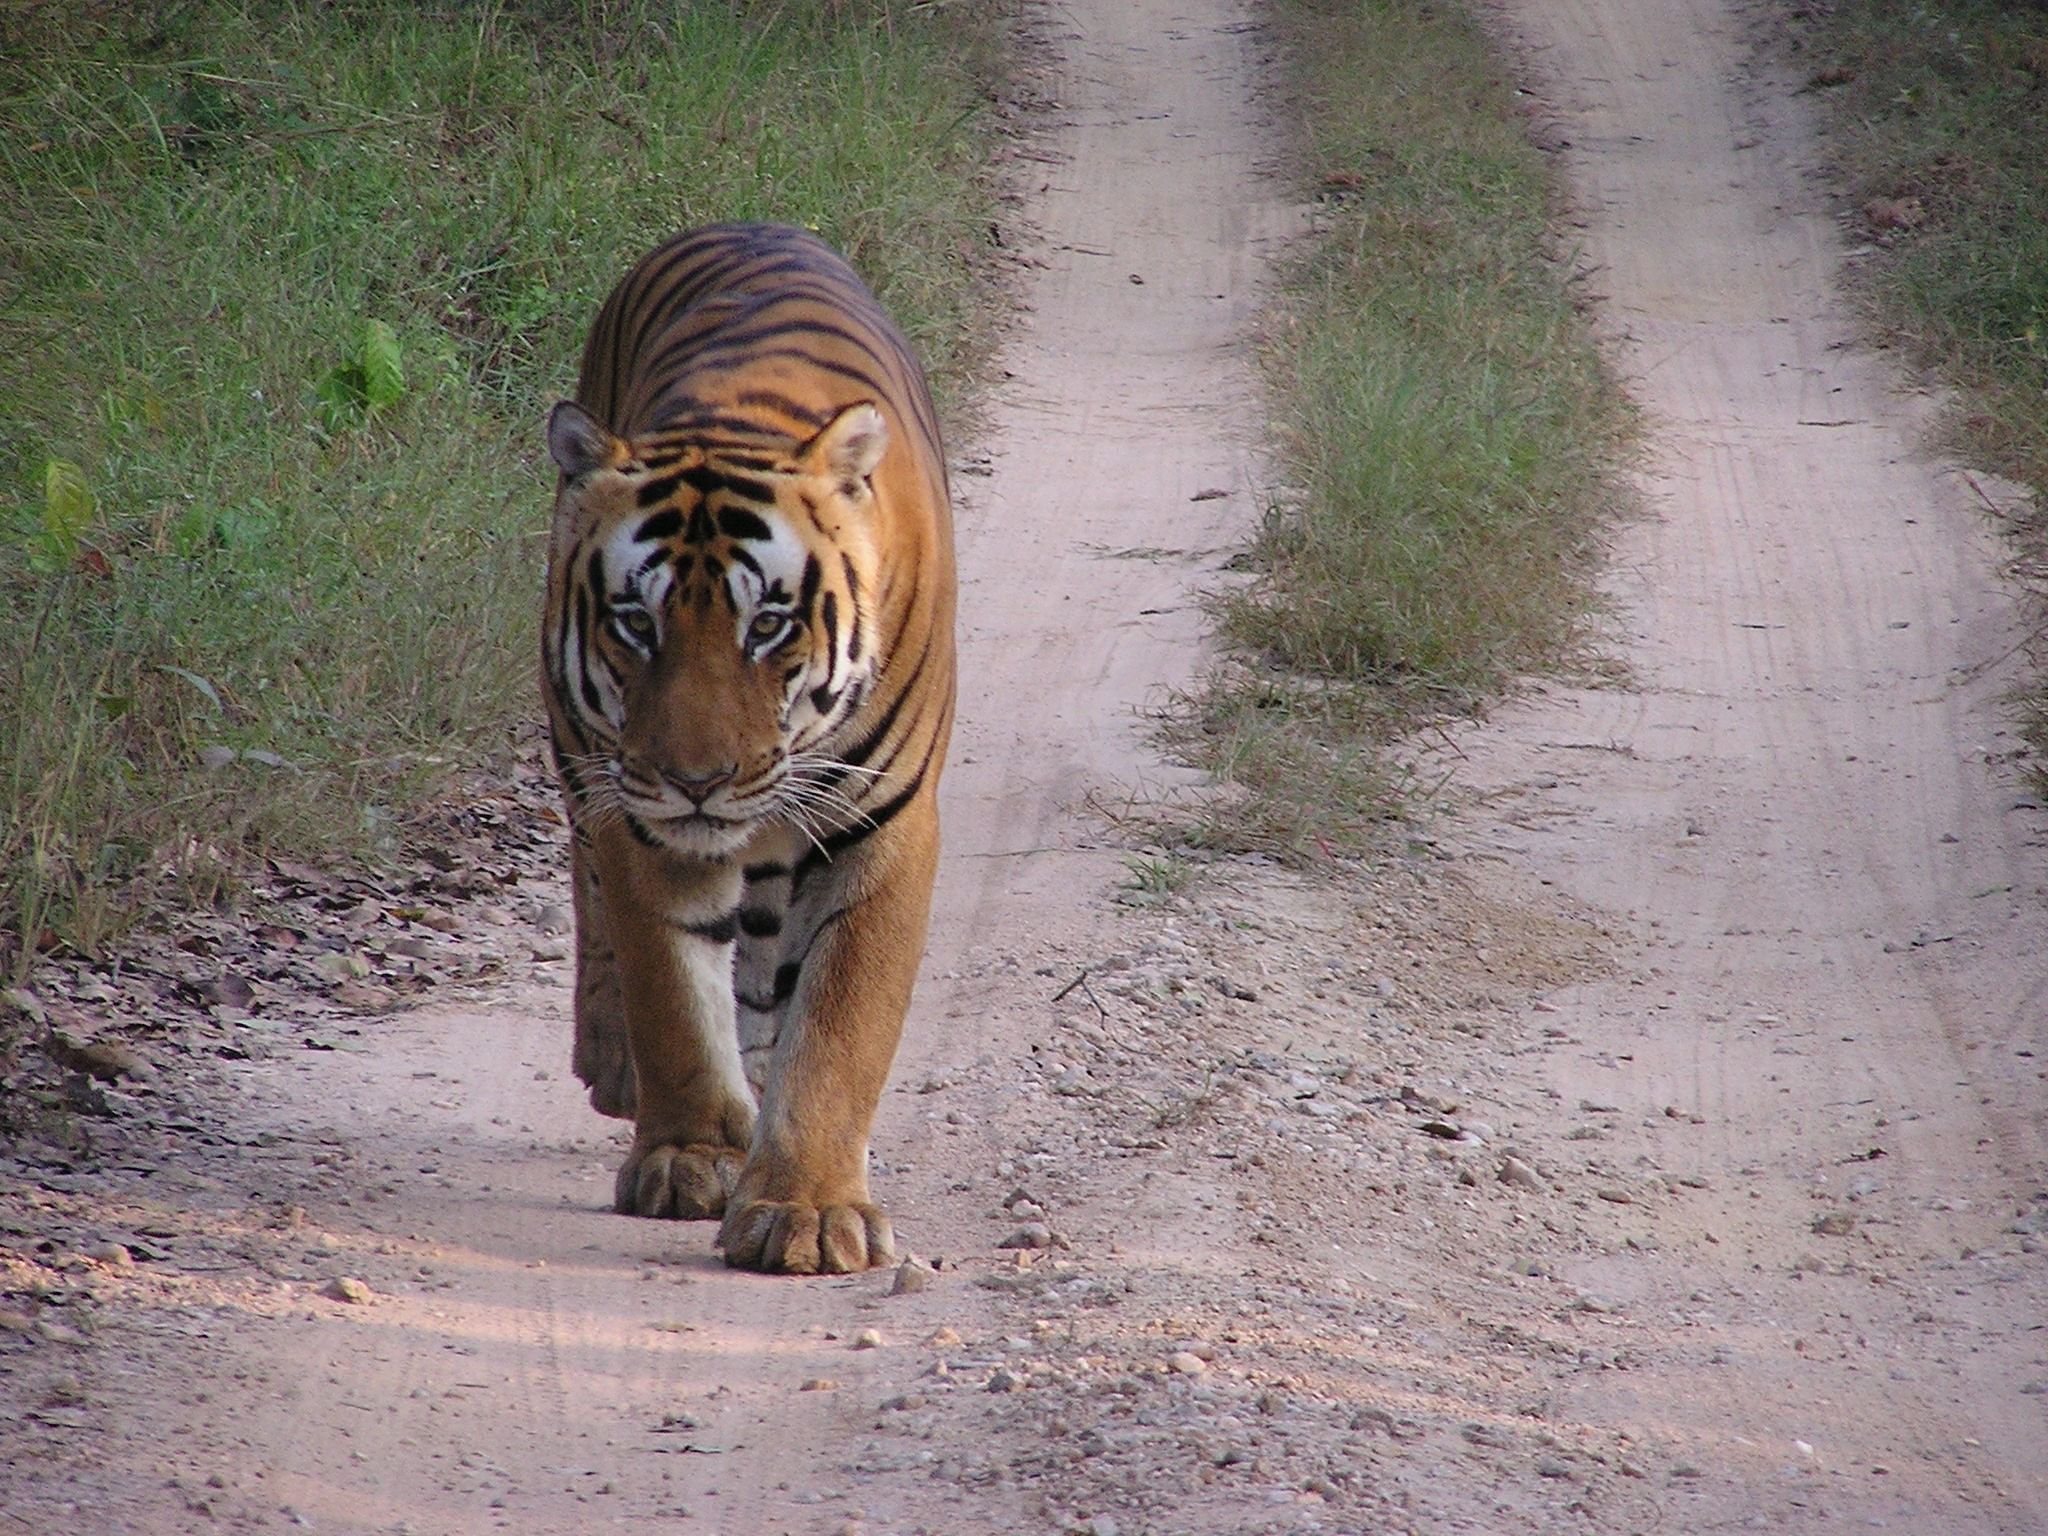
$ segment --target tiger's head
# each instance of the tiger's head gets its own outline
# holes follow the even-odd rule
[[[876,558],[871,477],[888,445],[887,423],[873,403],[845,407],[808,441],[785,452],[617,436],[580,406],[564,401],[550,415],[547,442],[561,476],[551,540],[549,624],[543,644],[549,684],[576,740],[558,743],[586,800],[618,813],[641,842],[708,859],[732,855],[770,818],[792,822],[819,834],[855,815],[844,786],[851,769],[824,750],[871,689],[879,656],[871,600]]]

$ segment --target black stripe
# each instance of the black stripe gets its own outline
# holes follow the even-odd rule
[[[643,520],[634,536],[636,541],[649,542],[671,538],[681,531],[683,524],[681,513],[673,507],[669,507]]]
[[[649,848],[666,852],[668,847],[642,824],[640,820],[629,814],[624,814],[623,819],[636,841]]]
[[[707,922],[677,924],[683,931],[712,943],[721,945],[733,942],[740,927],[741,915],[736,909]]]
[[[782,914],[776,910],[764,908],[741,908],[738,914],[739,927],[742,932],[751,937],[771,937],[780,934],[783,924]]]
[[[756,1013],[769,1014],[781,1009],[794,994],[801,978],[803,961],[789,961],[779,966],[774,976],[772,995],[764,999],[736,992],[736,1001],[742,1006]]]
[[[584,793],[580,772],[572,763],[554,734],[550,731],[549,748],[553,764],[568,796],[573,800],[580,800]]]
[[[774,499],[773,489],[765,482],[748,476],[729,473],[723,476],[724,485],[735,496],[758,503],[772,503]]]
[[[702,464],[694,464],[685,468],[643,482],[636,493],[636,503],[641,507],[652,506],[670,499],[679,488],[686,486],[704,495],[721,483],[720,476]]]
[[[720,532],[730,539],[749,539],[757,541],[769,541],[773,534],[767,522],[752,511],[741,507],[726,507],[717,514],[717,521]]]
[[[570,621],[559,628],[556,638],[557,664],[566,655],[571,639],[586,640],[591,622],[590,599],[580,584],[573,592],[570,605]],[[566,673],[563,673],[557,687],[558,696],[566,696]]]
[[[930,766],[937,742],[935,737],[924,761],[903,790],[876,810],[863,807],[863,820],[829,835],[806,852],[797,869],[795,880],[799,888],[812,871],[884,828],[919,793]]]
[[[848,662],[858,663],[863,650],[860,621],[861,607],[859,578],[849,555],[842,551],[841,558],[843,572],[847,585],[849,603],[853,611],[853,616],[848,645]]]
[[[848,751],[838,754],[840,761],[863,767],[891,730],[906,700],[911,698],[930,653],[931,637],[927,634],[924,649],[883,717],[863,740]]]
[[[777,392],[756,389],[742,392],[737,397],[737,404],[775,410],[793,419],[806,422],[821,429],[829,419],[827,414],[805,406]]]
[[[788,433],[745,418],[728,414],[700,400],[683,397],[668,401],[665,410],[646,430],[671,435],[709,451],[745,448],[769,452],[773,446],[791,445],[793,440]],[[710,436],[715,433],[730,434],[733,440],[721,444]]]
[[[839,661],[839,619],[837,594],[827,590],[823,595],[820,607],[822,625],[825,631],[829,658],[827,678],[828,684],[837,670]]]
[[[809,617],[822,577],[821,567],[815,555],[808,555],[803,573],[798,599],[798,605],[805,617]]]
[[[743,870],[744,878],[750,882],[756,882],[787,877],[792,873],[790,866],[777,862],[765,862],[758,864],[745,866]]]

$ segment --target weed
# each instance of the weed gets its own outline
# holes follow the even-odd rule
[[[1183,855],[1169,853],[1162,855],[1128,855],[1123,860],[1129,877],[1121,888],[1120,899],[1131,905],[1157,905],[1185,889],[1195,873],[1195,866]]]

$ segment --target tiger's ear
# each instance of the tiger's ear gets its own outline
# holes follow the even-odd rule
[[[571,401],[562,401],[554,407],[548,418],[547,437],[550,455],[565,476],[573,480],[599,468],[617,466],[629,456],[626,445],[585,409]]]
[[[872,403],[864,402],[843,409],[800,450],[799,459],[804,472],[836,481],[850,490],[866,479],[880,463],[888,444],[888,429],[882,414]]]

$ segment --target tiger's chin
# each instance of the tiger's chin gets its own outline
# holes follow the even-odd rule
[[[753,821],[732,821],[698,812],[682,816],[656,817],[630,815],[629,820],[639,839],[649,846],[697,859],[722,859],[739,852],[753,839],[758,824]]]

